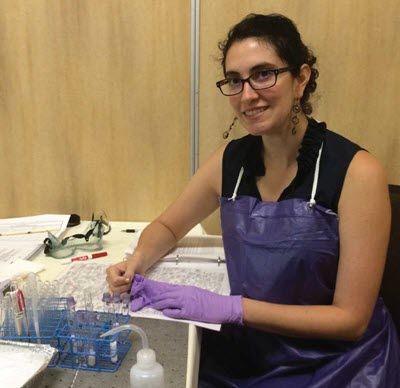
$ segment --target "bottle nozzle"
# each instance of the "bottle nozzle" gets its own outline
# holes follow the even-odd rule
[[[135,325],[131,324],[127,324],[119,326],[118,326],[100,335],[101,339],[107,336],[113,335],[125,330],[130,330],[135,332],[139,334],[141,338],[142,344],[142,348],[145,349],[149,348],[147,336],[143,329]]]

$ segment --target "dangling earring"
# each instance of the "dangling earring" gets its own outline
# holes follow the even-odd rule
[[[222,135],[223,139],[227,139],[237,120],[237,117],[235,116],[229,128],[227,129],[229,130],[224,131]]]
[[[299,122],[298,113],[300,113],[301,109],[301,108],[298,102],[296,101],[292,107],[292,111],[293,115],[291,119],[293,126],[291,131],[293,136],[294,135],[298,132],[297,131],[296,127]]]

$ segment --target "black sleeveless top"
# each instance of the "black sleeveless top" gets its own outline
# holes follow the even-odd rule
[[[327,129],[325,123],[320,123],[309,117],[309,123],[301,144],[297,158],[298,168],[297,174],[290,184],[281,194],[278,201],[296,198],[309,200],[311,195],[315,166],[321,144],[324,143],[320,164],[319,176],[315,200],[320,205],[337,212],[341,192],[348,166],[356,153],[363,148],[343,137]],[[268,171],[268,166],[264,166],[263,157],[263,145],[261,136],[248,135],[238,139],[232,140],[226,147],[223,157],[222,192],[222,197],[232,197],[241,167],[243,166],[244,173],[236,195],[252,196],[261,199],[256,183],[256,177],[265,175]]]

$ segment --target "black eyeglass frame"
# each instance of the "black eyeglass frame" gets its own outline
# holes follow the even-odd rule
[[[289,67],[285,67],[274,69],[266,69],[263,71],[268,71],[274,73],[275,77],[274,83],[270,86],[261,88],[257,87],[254,87],[251,82],[251,77],[257,72],[255,72],[251,74],[247,78],[243,79],[239,78],[241,82],[241,86],[240,91],[237,92],[232,94],[227,94],[223,92],[222,87],[222,86],[227,84],[228,82],[229,84],[229,79],[226,78],[216,82],[216,85],[224,96],[233,96],[242,93],[242,92],[244,88],[244,82],[248,82],[252,89],[255,90],[263,90],[271,88],[276,85],[277,81],[278,75],[285,72],[290,71],[295,69],[295,67],[291,66],[287,66]]]

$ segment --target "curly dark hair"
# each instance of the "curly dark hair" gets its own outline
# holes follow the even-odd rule
[[[294,69],[291,71],[294,76],[298,76],[300,68],[303,64],[307,64],[311,69],[311,74],[310,79],[307,84],[300,102],[301,107],[304,113],[308,115],[312,114],[312,106],[309,100],[310,96],[316,89],[319,72],[314,66],[316,62],[316,58],[313,53],[303,42],[296,26],[289,18],[279,14],[270,14],[266,15],[258,14],[249,14],[241,21],[230,29],[226,39],[218,44],[220,50],[222,55],[220,59],[221,65],[225,74],[226,71],[225,64],[227,52],[234,42],[253,37],[258,38],[274,47],[279,57]]]

